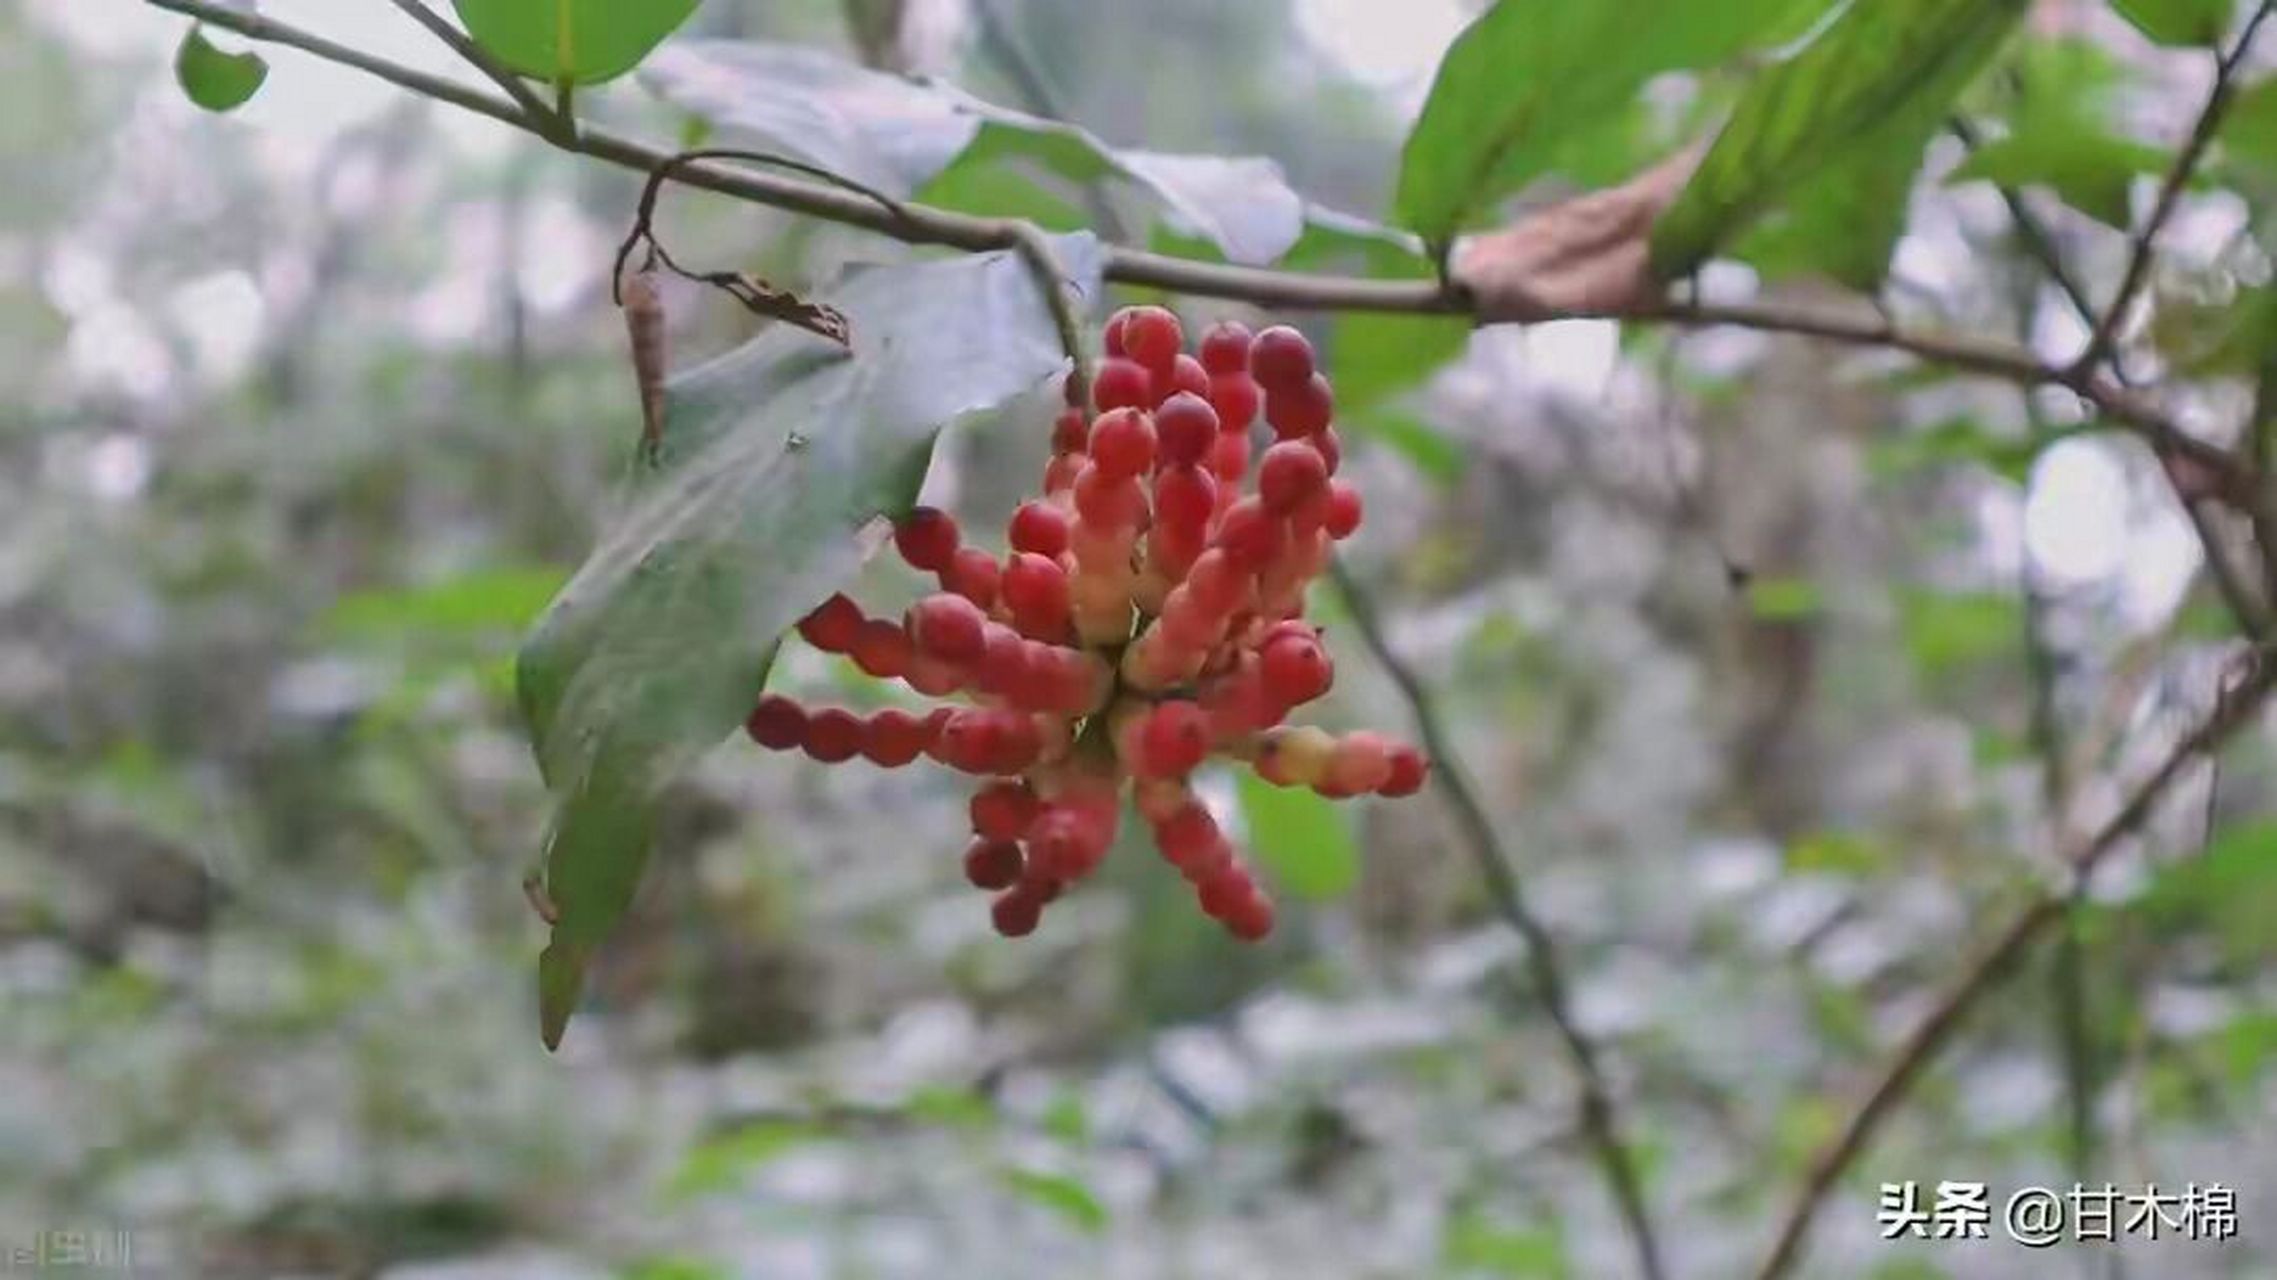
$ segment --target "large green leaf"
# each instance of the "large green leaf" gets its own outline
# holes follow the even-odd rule
[[[916,81],[864,68],[817,49],[757,42],[706,39],[675,41],[644,66],[642,80],[662,97],[731,136],[741,135],[891,194],[978,212],[1023,214],[1038,197],[1059,197],[1046,211],[1064,211],[1066,199],[1092,184],[1104,184],[1119,195],[1137,195],[1180,230],[1205,240],[1231,261],[1258,265],[1278,259],[1294,245],[1307,226],[1307,210],[1276,164],[1263,158],[1178,154],[1118,149],[1078,127],[996,106],[943,83]],[[1059,185],[1061,191],[1017,192],[983,181],[982,174],[1006,169]]]
[[[1277,787],[1243,770],[1237,781],[1249,844],[1259,859],[1272,873],[1275,883],[1302,898],[1325,901],[1345,895],[1357,881],[1361,858],[1343,809],[1309,789]]]
[[[1500,0],[1471,24],[1445,54],[1422,112],[1405,145],[1395,199],[1400,219],[1432,242],[1445,242],[1504,195],[1545,172],[1570,138],[1627,112],[1647,79],[1666,71],[1713,66],[1758,43],[1790,37],[1826,6],[1829,0],[1637,0],[1633,3],[1575,3],[1570,0]]]
[[[1063,367],[1064,356],[1033,277],[1013,253],[857,272],[831,299],[851,320],[852,353],[789,326],[775,326],[754,342],[670,381],[661,462],[637,484],[624,512],[525,641],[517,670],[520,698],[540,767],[557,804],[546,850],[545,886],[560,916],[539,968],[545,1039],[556,1044],[575,1003],[586,959],[623,914],[642,873],[661,785],[733,730],[760,692],[777,636],[860,567],[860,530],[877,516],[907,510],[941,428],[955,418],[999,404]],[[1101,261],[1096,241],[1082,235],[1057,242],[1077,289],[1096,295]]]
[[[1909,0],[1905,3],[1854,2],[1799,52],[1755,77],[1685,188],[1653,228],[1653,269],[1664,278],[1685,274],[1780,202],[1855,149],[1860,139],[1896,121],[1944,109],[1987,61],[2027,7],[2027,0]]]
[[[478,44],[512,70],[551,83],[595,83],[624,75],[692,15],[700,0],[453,0],[460,19]]]
[[[254,95],[265,80],[268,65],[256,52],[226,53],[206,40],[201,26],[193,25],[178,47],[175,66],[178,83],[194,104],[208,111],[228,112],[242,105]]]
[[[2153,41],[2167,45],[2215,45],[2220,41],[2235,7],[2235,0],[2112,0],[2112,7]]]
[[[2082,39],[2019,41],[2010,74],[1992,79],[2012,85],[2005,113],[2006,135],[1980,148],[1948,177],[1948,183],[1986,179],[2011,187],[2044,185],[2073,207],[2123,231],[2129,223],[2129,191],[2135,175],[2162,172],[2169,164],[2166,151],[2126,136],[2113,125],[2124,117],[2118,95],[2130,85],[2131,69],[2100,46]]]
[[[1816,174],[1798,184],[1762,221],[1738,240],[1734,254],[1757,267],[1768,280],[1819,274],[1867,294],[1878,292],[1905,221],[1914,178],[1941,113],[1916,107],[1873,128]]]

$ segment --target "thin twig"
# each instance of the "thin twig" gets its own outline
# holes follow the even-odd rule
[[[394,5],[432,33],[455,53],[497,85],[534,121],[543,126],[540,131],[550,139],[559,140],[568,136],[567,120],[546,103],[523,79],[493,57],[477,43],[425,5],[424,0],[391,0]]]
[[[1996,183],[1995,188],[2007,209],[2018,241],[2057,286],[2083,322],[2092,325],[2096,313],[2086,291],[2064,261],[2052,234],[2033,212],[2020,191],[2006,183]],[[1972,153],[1982,145],[1981,137],[1973,125],[1963,117],[1955,116],[1948,121],[1949,131]]]
[[[2178,205],[2182,193],[2215,136],[2234,91],[2235,75],[2261,26],[2277,6],[2277,0],[2262,0],[2245,24],[2231,49],[2218,59],[2212,88],[2188,139],[2165,178],[2150,215],[2136,237],[2119,289],[2070,372],[2084,376],[2110,354],[2117,336],[2148,273],[2158,235]]]
[[[1015,247],[1028,264],[1047,305],[1056,330],[1072,365],[1068,378],[1068,398],[1072,403],[1090,404],[1090,372],[1085,350],[1082,319],[1086,306],[1046,234],[1030,222],[1014,221],[1010,225]]]
[[[2217,704],[2204,721],[2181,740],[2158,767],[2132,791],[2125,805],[2083,844],[2067,852],[2063,864],[2070,882],[2042,887],[1984,947],[1891,1053],[1837,1135],[1816,1153],[1803,1184],[1783,1216],[1773,1245],[1755,1274],[1756,1280],[1778,1280],[1798,1262],[1818,1209],[1884,1121],[1945,1046],[1973,1006],[2049,926],[2061,920],[2075,885],[2084,882],[2107,856],[2146,822],[2162,797],[2192,761],[2215,750],[2253,718],[2277,680],[2277,660],[2267,650],[2250,651],[2248,673]]]
[[[2153,401],[2093,372],[2053,365],[2009,341],[1904,330],[1882,320],[1768,303],[1710,304],[1661,299],[1621,310],[1576,310],[1550,318],[1596,318],[1695,327],[1727,326],[1814,337],[1849,345],[1896,350],[1959,370],[2031,385],[2063,385],[2093,404],[2101,419],[2134,432],[2164,454],[2186,458],[2206,469],[2226,497],[2251,491],[2230,453],[2186,433]],[[1204,262],[1111,245],[1104,254],[1105,278],[1177,293],[1235,299],[1268,309],[1475,315],[1475,301],[1458,286],[1431,280],[1390,280],[1328,275]],[[814,182],[707,164],[692,164],[674,173],[683,183],[772,207],[872,231],[909,243],[982,251],[1016,247],[1009,223],[904,201],[898,216],[862,196]],[[543,126],[507,100],[367,54],[282,22],[221,7],[207,0],[144,0],[154,7],[201,19],[254,40],[283,44],[366,72],[416,92],[545,137]],[[599,128],[584,125],[563,148],[649,173],[673,153]]]
[[[1371,596],[1340,559],[1331,559],[1329,570],[1363,643],[1403,695],[1432,766],[1432,780],[1452,808],[1496,910],[1524,941],[1531,979],[1576,1072],[1580,1091],[1580,1121],[1633,1240],[1641,1275],[1656,1280],[1664,1274],[1659,1248],[1633,1155],[1621,1137],[1615,1108],[1594,1041],[1573,1017],[1569,990],[1554,940],[1529,905],[1487,811],[1461,771],[1430,694],[1413,668],[1389,645]]]

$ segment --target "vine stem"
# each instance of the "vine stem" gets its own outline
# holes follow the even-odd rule
[[[2264,648],[2248,652],[2246,676],[2219,696],[2209,716],[2179,741],[2159,766],[2130,792],[2126,803],[2094,833],[2063,855],[2063,882],[2043,886],[1992,937],[1892,1051],[1838,1133],[1816,1153],[1804,1181],[1783,1216],[1771,1248],[1754,1274],[1757,1280],[1779,1280],[1798,1262],[1817,1212],[1843,1174],[1863,1152],[1883,1122],[1940,1053],[1974,1005],[2051,926],[2064,920],[2075,891],[2087,881],[2101,863],[2148,820],[2161,797],[2195,758],[2212,753],[2252,720],[2277,682],[2277,657]]]
[[[2259,28],[2277,7],[2277,0],[2261,0],[2228,52],[2218,58],[2212,87],[2187,140],[2164,179],[2151,212],[2135,239],[2118,291],[2092,333],[2088,344],[2067,373],[2085,376],[2111,351],[2137,294],[2146,281],[2158,235],[2178,205],[2181,194],[2214,137],[2234,93],[2235,75],[2252,45]]]
[[[1508,854],[1481,799],[1462,772],[1431,695],[1415,670],[1390,644],[1370,593],[1338,556],[1328,568],[1363,643],[1403,696],[1432,766],[1432,782],[1451,806],[1496,911],[1523,938],[1530,977],[1578,1078],[1580,1123],[1632,1240],[1641,1276],[1660,1280],[1666,1273],[1633,1153],[1622,1138],[1617,1113],[1595,1041],[1574,1017],[1569,985],[1553,936],[1529,905]]]
[[[1706,303],[1661,298],[1623,309],[1562,311],[1544,319],[1605,319],[1696,328],[1726,326],[1818,338],[1847,345],[1895,350],[1954,369],[2024,384],[2064,386],[2090,403],[2102,419],[2139,435],[2162,454],[2186,458],[2220,480],[2223,494],[2249,493],[2253,485],[2228,452],[2184,432],[2154,401],[2087,367],[2051,364],[2012,341],[1905,329],[1875,314],[1850,314],[1771,303]],[[1456,283],[1432,280],[1384,280],[1212,263],[1114,245],[1105,252],[1105,278],[1182,294],[1227,298],[1273,309],[1363,311],[1425,315],[1476,316],[1476,301]],[[566,150],[651,173],[674,153],[593,125],[560,134],[510,100],[355,49],[294,25],[204,0],[143,0],[150,6],[201,20],[252,40],[292,47],[536,135]],[[907,201],[893,212],[854,192],[776,174],[695,163],[675,171],[676,181],[743,200],[882,234],[905,242],[975,251],[1018,249],[1019,232],[1009,220],[974,216]]]

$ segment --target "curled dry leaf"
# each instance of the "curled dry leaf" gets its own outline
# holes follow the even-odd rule
[[[1483,322],[1530,322],[1580,314],[1606,314],[1629,310],[1650,296],[1656,286],[1649,272],[1650,232],[1656,218],[1670,203],[1700,160],[1701,148],[1691,146],[1620,184],[1532,211],[1504,229],[1470,238],[1458,245],[1452,261],[1453,278],[1475,296]]]
[[[625,277],[619,291],[628,334],[630,353],[640,399],[643,421],[642,446],[651,457],[660,446],[664,412],[664,383],[668,371],[664,309],[653,271],[643,270]]]

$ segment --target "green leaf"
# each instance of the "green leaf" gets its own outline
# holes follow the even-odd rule
[[[1791,841],[1785,850],[1785,866],[1791,872],[1821,872],[1860,876],[1874,873],[1887,867],[1890,861],[1888,850],[1869,835],[1851,831],[1821,830],[1803,834]]]
[[[700,0],[452,0],[463,24],[476,43],[513,71],[550,83],[600,83],[625,74],[692,15]]]
[[[1752,615],[1766,621],[1800,621],[1816,616],[1823,606],[1822,595],[1815,583],[1805,578],[1791,577],[1756,577],[1748,583],[1746,596]]]
[[[2196,925],[2213,927],[2230,955],[2244,960],[2268,954],[2272,945],[2267,925],[2277,910],[2277,822],[2265,819],[2232,826],[2220,832],[2196,856],[2160,864],[2137,907],[2148,919],[2167,929]]]
[[[666,1189],[667,1199],[684,1200],[734,1189],[749,1173],[794,1149],[824,1140],[828,1135],[817,1126],[802,1121],[768,1120],[750,1123],[700,1141],[688,1151]]]
[[[2070,206],[2122,231],[2129,225],[2129,191],[2135,175],[2162,173],[2169,164],[2165,150],[2126,137],[2112,128],[2114,95],[2129,80],[2129,70],[2100,47],[2078,40],[2023,42],[2014,61],[2014,91],[2006,135],[1981,147],[1948,177],[1948,184],[1986,179],[2011,187],[2046,185]]]
[[[226,53],[205,39],[201,25],[193,25],[178,47],[174,69],[179,85],[194,104],[211,112],[229,112],[249,101],[266,79],[267,63],[257,52]]]
[[[752,138],[890,194],[978,213],[1030,216],[1026,205],[1043,203],[1045,225],[1062,224],[1083,188],[1096,184],[1143,199],[1149,210],[1186,234],[1205,240],[1231,261],[1254,265],[1275,261],[1297,243],[1307,224],[1306,207],[1275,163],[1264,158],[1177,154],[1114,148],[1082,128],[996,106],[944,83],[916,81],[864,68],[817,49],[757,42],[707,39],[677,41],[643,68],[642,80],[658,95],[727,132]],[[1030,191],[988,181],[982,175],[1009,171],[1028,180]]]
[[[1481,1271],[1515,1280],[1561,1280],[1570,1274],[1564,1241],[1556,1227],[1518,1229],[1500,1226],[1475,1211],[1465,1211],[1449,1225],[1443,1247],[1445,1266],[1468,1271]]]
[[[1945,677],[1976,663],[2018,652],[2023,638],[2022,606],[2014,596],[1997,593],[1943,593],[1903,590],[1898,597],[1900,629],[1904,644],[1923,674],[1932,678]]]
[[[1993,431],[1972,418],[1960,417],[1940,421],[1924,430],[1897,433],[1878,438],[1867,448],[1868,473],[1881,478],[1902,477],[1927,468],[1965,464],[1983,466],[2013,483],[2023,484],[2039,454],[2057,441],[2091,429],[2093,424],[2059,427],[2022,437]]]
[[[2202,45],[2210,47],[2219,44],[2235,7],[2234,0],[2112,0],[2112,8],[2154,42],[2168,46]]]
[[[1854,141],[1854,145],[1777,202],[1761,224],[1746,231],[1733,251],[1771,280],[1820,275],[1867,294],[1877,293],[1886,275],[1889,259],[1903,230],[1914,178],[1941,113],[1917,108],[1892,118]]]
[[[1348,893],[1359,877],[1360,856],[1343,809],[1309,789],[1276,787],[1244,769],[1238,775],[1238,792],[1251,848],[1281,886],[1303,899],[1330,900]]]
[[[1109,1219],[1108,1211],[1085,1184],[1070,1176],[1015,1168],[1004,1170],[1001,1176],[1006,1186],[1025,1199],[1056,1212],[1084,1231],[1095,1234],[1105,1229]]]
[[[1665,71],[1714,66],[1759,43],[1790,37],[1827,6],[1828,0],[1640,0],[1628,4],[1574,3],[1569,0],[1499,0],[1459,35],[1440,64],[1428,99],[1404,146],[1396,196],[1399,219],[1434,243],[1442,243],[1486,213],[1494,202],[1545,172],[1571,137],[1624,115],[1648,80]]]
[[[528,626],[562,585],[567,575],[552,566],[490,566],[417,586],[355,592],[340,597],[320,618],[317,629],[332,637],[365,637],[442,632],[461,634]]]
[[[660,465],[637,482],[624,512],[524,641],[517,668],[518,690],[531,740],[556,807],[546,849],[545,885],[561,915],[539,969],[545,1037],[556,1044],[575,1000],[585,960],[626,910],[645,862],[660,787],[736,727],[761,690],[777,636],[857,570],[864,554],[857,532],[876,517],[901,513],[913,500],[940,428],[958,417],[998,405],[1063,368],[1066,361],[1033,277],[1016,254],[1000,253],[858,272],[830,297],[852,323],[852,354],[790,326],[777,326],[742,348],[670,380]],[[1077,290],[1097,295],[1101,252],[1090,237],[1067,237],[1057,247]]]
[[[1865,135],[1945,109],[1998,48],[2027,6],[2026,0],[1913,0],[1906,4],[1854,2],[1799,52],[1754,78],[1687,185],[1653,228],[1652,262],[1663,279],[1686,274],[1808,181],[1848,155]]]

